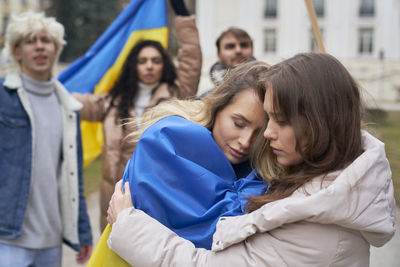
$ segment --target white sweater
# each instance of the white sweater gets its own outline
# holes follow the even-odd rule
[[[134,104],[135,110],[137,117],[141,117],[143,113],[145,108],[148,107],[152,97],[152,92],[154,88],[156,88],[159,83],[149,85],[139,82],[138,85],[139,92]]]

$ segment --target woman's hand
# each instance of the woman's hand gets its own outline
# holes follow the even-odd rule
[[[124,188],[125,192],[122,191],[122,180],[121,180],[116,183],[114,192],[111,198],[107,212],[107,222],[111,225],[115,222],[117,218],[119,213],[123,210],[127,208],[133,207],[130,189],[128,181],[124,184]]]
[[[173,9],[176,14],[176,15],[183,16],[189,16],[190,14],[187,9],[185,4],[184,0],[170,0],[170,3]]]

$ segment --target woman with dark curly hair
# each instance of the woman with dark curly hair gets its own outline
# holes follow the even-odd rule
[[[124,142],[124,137],[133,130],[126,126],[122,126],[125,119],[139,117],[147,107],[153,106],[166,99],[173,98],[189,98],[196,95],[201,72],[202,58],[198,32],[195,22],[195,17],[189,15],[182,1],[172,1],[174,9],[177,15],[175,19],[175,30],[179,48],[177,57],[178,63],[177,69],[165,50],[158,42],[147,40],[140,41],[131,51],[115,84],[107,94],[97,95],[88,94],[84,95],[73,94],[85,106],[81,111],[81,119],[89,121],[101,121],[103,125],[104,143],[102,151],[102,178],[100,192],[100,230],[102,231],[106,225],[107,207],[114,189],[114,185],[122,176],[125,165],[135,149],[135,143]]]

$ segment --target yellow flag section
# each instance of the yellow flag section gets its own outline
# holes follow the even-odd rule
[[[124,267],[131,266],[108,247],[107,240],[111,232],[111,226],[108,224],[102,234],[88,262],[87,267]]]
[[[139,40],[152,40],[160,42],[165,49],[167,47],[168,27],[162,27],[164,28],[135,31],[131,34],[125,46],[118,57],[115,63],[106,73],[98,84],[96,85],[94,93],[97,94],[105,93],[109,91],[117,79],[122,70],[123,65],[131,50]],[[103,142],[103,137],[102,124],[99,122],[94,122],[82,121],[81,124],[82,138],[82,142],[84,154],[84,168],[101,154]]]
[[[130,52],[137,42],[143,40],[151,40],[158,41],[166,50],[167,46],[168,27],[164,27],[163,28],[155,29],[136,31],[132,33],[125,46],[118,57],[115,63],[106,73],[99,83],[95,88],[95,94],[106,93],[112,86],[118,77],[121,72],[124,63]]]
[[[112,87],[120,74],[125,61],[128,55],[137,42],[143,40],[152,40],[159,41],[166,49],[168,32],[167,25],[167,11],[165,0],[132,0],[106,30],[86,52],[84,56],[80,57],[67,67],[58,77],[59,81],[64,84],[68,91],[83,94],[98,94],[108,92]],[[82,128],[82,138],[84,158],[84,166],[86,166],[100,154],[103,141],[103,135],[101,123],[95,123],[83,122],[81,126]]]

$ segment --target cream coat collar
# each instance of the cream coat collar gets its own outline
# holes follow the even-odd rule
[[[395,214],[396,208],[393,193],[393,187],[389,163],[386,157],[383,143],[365,131],[362,132],[364,153],[359,156],[354,162],[342,171],[330,174],[325,184],[322,189],[317,190],[309,195],[304,193],[304,189],[300,189],[291,196],[287,198],[267,204],[252,213],[235,217],[221,218],[217,224],[216,231],[213,237],[212,251],[219,251],[234,244],[238,243],[258,232],[264,232],[272,230],[286,224],[304,220],[310,222],[325,224],[335,224],[347,228],[359,231],[370,244],[376,246],[381,246],[391,239],[395,232]],[[321,185],[321,178],[315,178],[307,187],[311,192],[315,190],[315,184]]]

